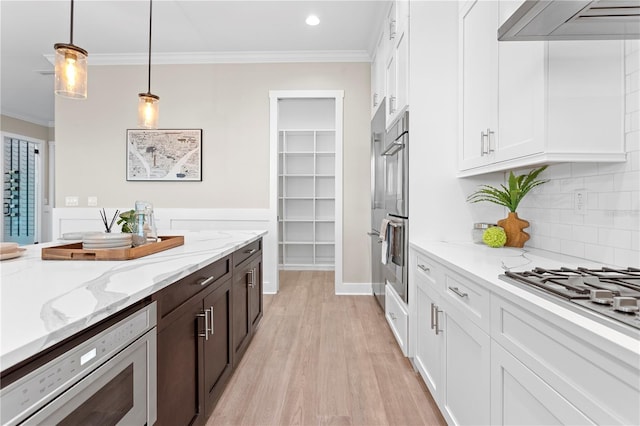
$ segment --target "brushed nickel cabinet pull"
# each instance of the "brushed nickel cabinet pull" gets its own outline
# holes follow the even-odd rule
[[[207,341],[209,337],[210,328],[209,327],[209,310],[205,309],[202,313],[198,314],[197,313],[197,317],[203,317],[204,319],[205,325],[205,329],[203,333],[198,333],[199,338],[200,337],[204,337]]]
[[[209,284],[215,280],[215,277],[213,276],[211,276],[205,279],[199,280],[199,284],[202,286],[205,286]]]
[[[214,310],[213,306],[210,306],[209,312],[210,316],[210,334],[213,335],[214,333]]]
[[[431,329],[434,329],[435,326],[434,313],[436,307],[434,303],[431,303]]]
[[[461,298],[468,297],[468,293],[465,293],[461,291],[456,287],[454,287],[448,286],[449,290],[450,290]]]
[[[247,285],[252,288],[254,287],[254,269],[251,269],[251,270],[247,272],[248,276]]]
[[[439,319],[438,314],[443,312],[441,309],[440,311],[436,305],[435,308],[435,334],[438,335],[444,330],[440,329],[439,323]]]
[[[251,249],[245,250],[244,253],[247,254],[252,254],[256,252],[258,250],[254,248]]]
[[[430,272],[430,268],[425,266],[426,265],[420,264],[418,264],[418,268],[424,271],[425,272],[429,273]]]

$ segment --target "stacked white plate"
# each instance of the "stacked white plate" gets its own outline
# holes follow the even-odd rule
[[[84,233],[82,237],[83,249],[117,249],[130,248],[132,244],[132,234],[128,233]]]

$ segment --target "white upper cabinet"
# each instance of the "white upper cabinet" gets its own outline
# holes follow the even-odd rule
[[[462,8],[460,16],[460,102],[459,177],[553,162],[606,161],[624,161],[624,78],[623,69],[624,51],[622,41],[565,41],[497,42],[497,29],[519,5],[519,1],[474,1]]]
[[[387,45],[385,38],[386,33],[383,30],[380,35],[376,50],[374,54],[371,66],[371,116],[374,116],[382,102],[385,96],[385,70],[387,54]]]
[[[498,99],[497,38],[488,36],[497,29],[497,2],[478,1],[462,12],[460,24],[460,60],[462,65],[461,82],[462,133],[460,149],[460,169],[467,169],[485,165],[492,161],[493,153],[497,137],[496,133],[498,124]]]
[[[386,124],[389,128],[401,113],[402,114],[408,107],[409,103],[409,0],[397,0],[392,3],[387,16],[385,30],[388,34],[389,50],[386,62],[385,77],[386,110],[387,114]]]

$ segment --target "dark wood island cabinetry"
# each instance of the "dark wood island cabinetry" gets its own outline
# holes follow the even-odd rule
[[[247,347],[262,316],[262,239],[259,239],[156,293],[153,298],[158,302],[158,339],[157,352],[158,412],[156,425],[202,425],[213,410],[233,371]]]

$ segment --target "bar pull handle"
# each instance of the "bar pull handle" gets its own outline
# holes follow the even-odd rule
[[[443,311],[438,309],[438,307],[434,305],[435,310],[434,308],[435,324],[435,334],[438,335],[444,330],[440,329],[439,323],[439,319],[438,314],[443,312]]]
[[[258,250],[254,248],[246,250],[243,252],[250,255],[256,252]]]
[[[210,314],[210,334],[213,335],[214,333],[214,310],[213,306],[210,306],[209,312]]]
[[[392,320],[395,321],[397,318],[394,312],[390,312],[389,315]]]
[[[198,314],[197,313],[197,317],[202,317],[204,318],[205,326],[204,332],[198,334],[199,337],[204,337],[207,341],[209,337],[210,328],[209,327],[209,309],[205,309],[202,313]]]
[[[458,287],[454,287],[448,286],[449,290],[450,290],[461,298],[468,297],[468,293],[463,292],[458,289]]]
[[[435,307],[436,307],[434,303],[431,303],[431,327],[429,328],[434,329],[435,325],[434,315]]]
[[[247,272],[248,277],[247,282],[248,286],[252,288],[253,288],[255,284],[254,281],[254,276],[255,272],[253,267],[251,270]]]
[[[396,21],[395,19],[391,19],[389,23],[389,40],[393,40],[396,36]]]
[[[487,129],[487,154],[492,153],[495,151],[495,148],[492,143],[492,140],[495,141],[495,136],[494,138],[495,132],[490,130],[491,129]]]
[[[200,285],[201,286],[205,286],[209,284],[215,280],[215,278],[214,276],[210,276],[210,277],[198,281]]]
[[[486,148],[487,142],[486,142],[488,135],[488,134],[483,131],[481,131],[481,156],[488,154],[488,149]]]
[[[430,271],[430,268],[425,266],[426,265],[420,264],[418,264],[418,268],[422,270],[427,273],[431,272]]]

